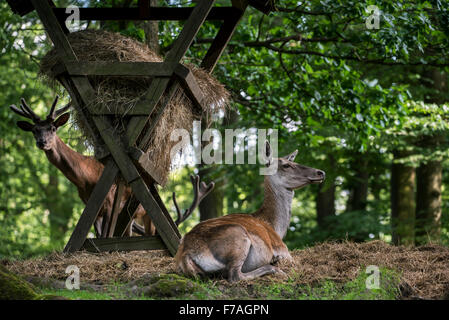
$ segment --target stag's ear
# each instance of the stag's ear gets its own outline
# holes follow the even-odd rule
[[[24,131],[32,131],[34,126],[34,125],[28,122],[24,121],[19,121],[18,123],[17,121],[17,126]]]
[[[265,143],[265,157],[267,161],[266,166],[270,166],[273,161],[273,152],[271,147],[268,141],[268,139]]]
[[[298,153],[298,150],[295,150],[295,151],[288,155],[284,157],[286,160],[290,161],[294,161],[294,160]]]
[[[66,124],[70,117],[70,113],[65,113],[56,119],[54,123],[55,127],[58,128],[63,125]]]

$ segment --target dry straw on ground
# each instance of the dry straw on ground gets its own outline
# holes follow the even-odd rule
[[[166,177],[170,169],[170,151],[176,142],[170,142],[170,133],[177,128],[182,128],[191,132],[193,120],[205,119],[210,118],[211,114],[225,109],[229,102],[230,94],[221,83],[205,71],[193,65],[187,65],[193,73],[205,97],[204,109],[198,110],[187,97],[182,89],[178,91],[162,115],[150,141],[144,151],[151,150],[150,157],[162,169],[161,173]],[[68,38],[79,61],[134,62],[160,62],[164,59],[152,51],[144,44],[116,33],[99,30],[85,30],[69,34]],[[114,77],[92,76],[88,78],[96,92],[96,97],[91,103],[97,110],[108,110],[116,114],[114,124],[118,132],[124,128],[122,118],[134,107],[141,97],[145,95],[154,78],[148,77]],[[60,62],[55,49],[51,49],[42,60],[40,73],[51,83],[55,83],[55,76],[52,70]],[[81,117],[75,112],[75,122],[90,143],[94,141]],[[158,113],[158,107],[152,115],[152,120]]]
[[[356,244],[351,242],[339,243],[324,243],[308,249],[291,251],[295,262],[280,264],[281,269],[299,285],[314,285],[326,280],[331,280],[342,283],[352,280],[365,270],[368,265],[375,265],[400,272],[402,292],[404,298],[417,297],[432,299],[439,299],[447,296],[449,292],[449,248],[435,245],[429,245],[415,248],[397,247],[378,241]],[[68,255],[54,254],[47,257],[22,261],[6,262],[8,268],[14,272],[23,275],[57,279],[66,279],[65,268],[70,265],[76,265],[80,268],[82,280],[87,282],[102,283],[109,283],[113,281],[121,281],[128,282],[140,278],[145,274],[177,272],[173,259],[164,251],[113,253],[93,254],[82,252]],[[238,286],[249,285],[255,282],[287,281],[287,277],[277,276],[269,276],[258,279],[232,285],[224,281],[219,281],[222,286]]]

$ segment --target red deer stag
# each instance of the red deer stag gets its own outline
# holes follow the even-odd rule
[[[277,161],[277,172],[272,175],[266,175],[264,183],[265,192],[263,204],[260,209],[251,214],[233,214],[201,222],[183,237],[175,259],[178,268],[184,273],[192,276],[216,273],[221,273],[231,282],[243,279],[249,279],[282,271],[272,264],[281,259],[291,259],[288,249],[282,240],[286,233],[290,222],[291,214],[291,205],[295,190],[313,183],[321,183],[326,178],[323,171],[298,164],[293,161],[297,154],[297,150],[291,154],[281,158],[273,158],[271,147],[267,141],[266,146],[266,156],[269,166],[273,161]]]
[[[102,173],[104,168],[103,164],[92,157],[85,156],[73,150],[64,143],[56,134],[57,129],[63,125],[68,121],[70,114],[64,112],[68,110],[70,105],[55,111],[59,97],[57,96],[54,101],[49,114],[45,120],[40,119],[22,98],[20,109],[14,105],[10,106],[11,110],[20,115],[33,121],[33,123],[22,121],[17,122],[18,127],[25,131],[31,131],[35,138],[37,147],[45,152],[48,159],[54,165],[77,187],[80,198],[86,204],[92,192]],[[207,194],[211,192],[214,186],[213,182],[208,185],[200,181],[199,175],[191,178],[194,189],[194,200],[192,206],[182,214],[177,205],[175,195],[173,199],[178,213],[177,225],[184,221]],[[102,217],[110,217],[117,185],[114,184],[108,194],[95,222],[94,226],[97,237],[107,237],[109,222]],[[144,229],[135,223],[125,232],[131,236],[131,230],[139,234],[154,235],[156,231],[148,216],[140,204],[134,216],[136,220],[138,219],[144,223]],[[121,206],[124,206],[131,195],[131,189],[127,186],[121,200]]]
[[[29,119],[34,122],[21,121],[17,122],[17,126],[24,131],[30,131],[33,133],[37,147],[45,152],[49,161],[55,166],[77,187],[80,198],[86,204],[104,169],[104,165],[92,157],[85,156],[73,150],[64,143],[56,134],[57,129],[69,121],[70,113],[63,113],[68,110],[70,105],[55,111],[59,96],[56,96],[48,116],[43,120],[29,107],[22,97],[21,102],[20,109],[14,105],[10,106],[11,110],[19,115]],[[95,222],[94,227],[97,237],[107,237],[107,230],[109,223],[103,217],[109,217],[112,210],[117,185],[114,184],[108,194],[99,213]],[[141,205],[139,206],[134,217],[144,220],[144,232],[147,235],[154,235],[156,230]],[[131,189],[127,187],[122,198],[121,205],[123,206],[131,194]],[[128,228],[127,235],[131,235],[131,228]],[[142,231],[138,227],[137,230]]]

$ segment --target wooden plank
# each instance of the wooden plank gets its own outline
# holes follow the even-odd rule
[[[159,236],[140,236],[138,237],[127,237],[92,239],[86,239],[82,247],[82,249],[92,252],[99,253],[99,252],[120,251],[126,251],[149,250],[166,250],[166,246],[164,244],[162,240]]]
[[[34,8],[32,4],[29,0],[6,0],[6,1],[14,13],[23,16],[33,11],[35,9]]]
[[[150,123],[148,128],[143,132],[143,136],[142,136],[138,147],[141,149],[146,151],[147,147],[147,146],[155,128],[169,103],[176,93],[176,91],[180,89],[180,87],[179,83],[174,83],[169,89],[168,93],[164,96],[161,102],[156,115],[153,118]]]
[[[149,16],[150,12],[150,0],[138,0],[139,13],[139,17],[143,18]]]
[[[128,147],[128,153],[133,160],[150,176],[152,180],[156,182],[162,186],[164,186],[166,182],[165,179],[157,166],[152,163],[149,158],[149,154],[151,151],[144,153],[141,149],[134,147]]]
[[[170,80],[165,78],[160,79],[156,79],[152,82],[148,91],[144,98],[148,103],[146,104],[142,103],[138,103],[135,107],[133,111],[138,113],[138,109],[141,108],[147,113],[147,116],[133,117],[128,124],[127,133],[126,132],[127,138],[128,146],[133,146],[144,128],[146,123],[153,112],[156,106],[163,94]]]
[[[196,5],[185,24],[180,34],[174,43],[172,49],[168,52],[166,56],[165,61],[170,62],[179,63],[191,45],[198,32],[200,28],[203,24],[211,9],[215,2],[215,0],[211,0],[209,1],[201,1]]]
[[[202,61],[200,66],[211,73],[215,67],[217,63],[224,51],[227,45],[231,39],[240,21],[243,16],[247,6],[247,1],[241,1],[237,4],[234,0],[233,3],[236,7],[236,11],[225,20],[218,33],[211,45],[208,51]]]
[[[53,3],[52,1],[32,0],[31,1],[39,16],[43,24],[55,47],[59,54],[59,58],[64,61],[77,60],[77,58],[69,42],[68,41],[64,31],[59,22],[57,17],[54,15],[52,7]]]
[[[104,141],[108,147],[115,161],[119,167],[122,174],[125,180],[128,184],[135,180],[140,178],[140,176],[134,165],[126,153],[122,152],[122,148],[121,141],[120,137],[116,134],[115,129],[105,117],[98,116],[94,116],[93,119]]]
[[[107,232],[107,236],[108,238],[113,237],[116,226],[117,220],[121,210],[121,203],[124,192],[126,188],[126,186],[122,181],[117,184],[119,185],[118,186],[116,192],[112,211],[110,223]]]
[[[161,209],[165,216],[172,226],[173,229],[175,230],[178,237],[181,238],[181,235],[179,231],[178,227],[172,218],[162,200],[159,195],[157,188],[157,186],[153,184],[152,186],[151,184],[149,189],[151,193]]]
[[[175,74],[179,77],[181,84],[187,95],[193,102],[195,106],[201,110],[205,109],[203,105],[204,97],[203,93],[198,84],[195,77],[189,68],[186,67],[181,64],[175,69]]]
[[[143,15],[140,8],[80,8],[80,20],[85,21],[93,20],[100,21],[114,20],[115,21],[121,21],[125,20],[130,21],[148,20],[159,21],[178,21],[187,20],[194,9],[193,7],[152,7],[145,13]],[[227,7],[216,7],[212,9],[205,19],[209,20],[223,20],[235,13],[235,8],[226,6]],[[55,8],[54,11],[59,20],[63,18],[64,22],[69,15],[65,12],[66,8]]]
[[[79,250],[82,246],[103,204],[104,200],[116,178],[119,171],[118,168],[112,159],[109,159],[98,182],[93,190],[91,195],[81,216],[63,252],[74,252]]]
[[[91,75],[102,76],[134,76],[157,77],[168,77],[172,76],[171,69],[174,69],[168,63],[160,62],[116,62],[96,61],[94,62],[67,62],[66,67],[69,74],[74,75],[93,76]]]

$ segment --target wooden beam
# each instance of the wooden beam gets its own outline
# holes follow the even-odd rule
[[[122,197],[123,197],[126,186],[123,181],[119,181],[114,200],[114,202],[112,210],[110,223],[107,232],[107,236],[108,238],[113,237],[117,222],[119,213],[120,213]]]
[[[93,118],[96,125],[104,141],[108,147],[115,161],[119,167],[122,174],[125,180],[128,184],[135,180],[139,179],[140,176],[134,165],[126,153],[122,152],[121,140],[115,131],[116,129],[105,117],[99,116],[94,116]]]
[[[202,62],[200,66],[206,70],[210,73],[212,72],[232,37],[247,7],[247,1],[242,1],[238,3],[238,7],[232,16],[231,15],[225,20],[218,33],[211,45]]]
[[[149,188],[150,191],[156,201],[169,222],[176,233],[179,239],[181,238],[181,235],[179,231],[178,227],[171,217],[167,209],[159,195],[159,193],[155,184],[151,184]]]
[[[64,31],[59,22],[57,17],[54,14],[51,5],[53,5],[53,2],[38,0],[31,0],[31,1],[39,16],[45,28],[57,50],[59,54],[60,59],[64,61],[76,61],[77,58],[69,42],[68,41]]]
[[[203,93],[197,82],[195,77],[189,68],[186,67],[179,63],[178,66],[175,70],[175,74],[179,77],[181,84],[187,95],[193,102],[195,106],[201,110],[205,109],[203,105],[204,97]]]
[[[107,163],[100,178],[95,187],[77,224],[63,252],[74,252],[79,250],[82,246],[96,218],[110,189],[116,178],[119,171],[114,161],[110,158]]]
[[[149,156],[150,151],[146,153],[140,149],[135,147],[131,147],[127,150],[131,158],[150,176],[152,180],[156,182],[162,186],[164,186],[166,182],[164,178],[157,165],[150,161]]]
[[[180,237],[178,235],[177,229],[174,229],[171,224],[167,218],[163,213],[157,202],[152,195],[145,184],[142,179],[138,179],[131,183],[132,188],[136,197],[140,202],[156,227],[156,230],[163,240],[171,254],[174,256],[177,252],[180,241]]]
[[[146,129],[142,134],[139,143],[138,147],[143,150],[147,151],[146,149],[154,130],[156,127],[166,108],[169,104],[171,100],[176,94],[177,90],[180,90],[180,86],[179,83],[175,83],[169,87],[168,93],[162,98],[157,113],[153,118]]]
[[[83,76],[134,76],[157,77],[170,77],[174,73],[170,70],[174,68],[167,63],[161,62],[113,62],[97,61],[95,62],[67,62],[66,65],[67,70],[70,75]]]
[[[176,40],[171,50],[167,54],[165,60],[168,62],[179,63],[191,45],[198,32],[200,28],[203,24],[211,9],[215,2],[214,0],[207,1],[203,0],[198,3],[194,8],[184,26],[180,34]]]
[[[142,11],[141,8],[80,8],[80,20],[85,21],[93,20],[100,21],[109,21],[107,20],[121,21],[125,20],[130,21],[144,20],[163,21],[182,21],[188,19],[195,7],[150,7],[148,11]],[[214,7],[206,17],[206,20],[213,20],[218,21],[223,20],[234,14],[236,9],[233,7]],[[59,21],[65,21],[70,14],[65,13],[66,8],[55,8],[54,11]]]
[[[117,251],[125,251],[148,250],[166,250],[166,247],[163,242],[159,236],[141,236],[137,237],[122,237],[94,239],[86,239],[81,249],[96,253],[102,252]]]

